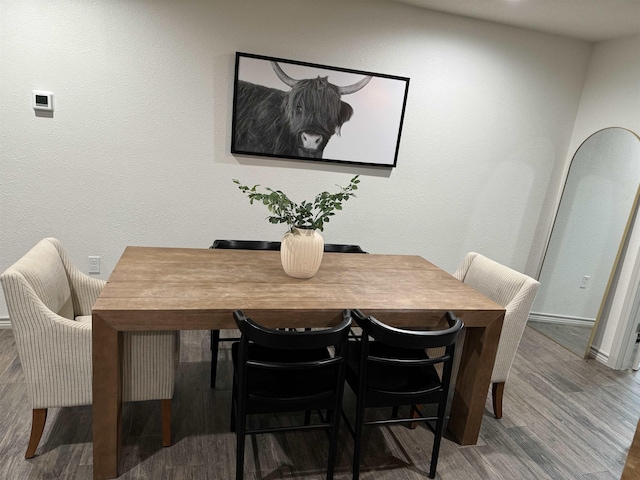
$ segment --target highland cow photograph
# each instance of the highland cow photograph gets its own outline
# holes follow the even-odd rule
[[[262,156],[392,167],[396,166],[409,83],[409,78],[360,71],[237,52],[236,59],[233,110],[231,153]]]

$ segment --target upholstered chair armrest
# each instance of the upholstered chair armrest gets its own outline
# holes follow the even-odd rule
[[[505,308],[506,311],[492,376],[492,383],[501,382],[506,382],[524,331],[532,305],[539,287],[539,282],[532,279],[526,279],[517,294]]]
[[[91,324],[79,322],[62,317],[41,306],[36,306],[26,317],[10,307],[13,328],[27,385],[34,409],[67,406],[86,405],[92,403],[92,365],[91,361],[92,343]]]

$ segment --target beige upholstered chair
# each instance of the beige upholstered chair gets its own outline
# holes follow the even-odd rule
[[[92,403],[92,337],[91,308],[106,282],[86,275],[73,266],[58,240],[49,238],[42,240],[0,276],[33,411],[31,435],[25,458],[34,456],[44,428],[48,408],[87,405]],[[171,444],[171,400],[173,396],[175,373],[179,358],[179,333],[160,332],[128,332],[124,334],[123,377],[123,401],[162,400],[162,442],[165,447]]]
[[[456,278],[471,286],[495,302],[505,307],[506,311],[491,379],[494,414],[498,418],[502,418],[502,399],[505,384],[518,347],[535,297],[540,283],[526,275],[511,269],[475,252],[470,252],[465,257],[462,264],[454,274]]]

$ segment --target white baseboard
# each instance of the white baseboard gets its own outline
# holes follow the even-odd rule
[[[608,365],[609,361],[609,354],[604,353],[597,348],[592,345],[589,350],[588,358],[590,358],[594,359],[600,363],[604,364],[606,366],[610,366]]]
[[[595,324],[595,320],[577,317],[570,317],[551,314],[531,313],[528,320],[536,321],[542,323],[551,323],[565,325],[569,325],[591,327]],[[609,354],[603,352],[593,345],[591,344],[587,358],[594,359],[600,363],[604,364],[605,366],[609,366]]]
[[[544,323],[549,323],[580,326],[591,327],[595,324],[595,319],[579,317],[566,316],[554,314],[541,313],[537,312],[532,312],[529,316],[529,320]]]
[[[11,324],[9,318],[7,317],[3,318],[0,318],[0,329],[9,329],[11,328]]]

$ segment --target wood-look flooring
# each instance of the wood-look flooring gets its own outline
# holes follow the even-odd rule
[[[444,438],[436,478],[443,480],[532,479],[616,480],[620,478],[640,414],[640,379],[632,372],[611,370],[593,360],[582,360],[536,331],[527,327],[505,389],[503,419],[493,419],[489,397],[478,445],[464,447]],[[229,432],[230,373],[229,348],[221,348],[217,389],[209,389],[209,333],[200,331],[189,331],[182,334],[182,352],[174,399],[172,448],[161,448],[160,402],[141,402],[127,405],[123,411],[125,444],[121,479],[177,480],[186,479],[234,479],[235,435]],[[36,455],[31,461],[24,458],[29,433],[31,413],[23,375],[11,330],[0,330],[0,479],[92,479],[91,406],[50,410],[47,426]],[[326,436],[321,432],[277,434],[247,438],[245,478],[249,480],[300,479],[323,479],[326,459]],[[432,433],[422,426],[412,430],[401,426],[368,429],[361,479],[426,479],[432,442]],[[342,428],[335,479],[351,479],[352,442],[347,430]],[[348,393],[345,402],[349,408],[354,397]]]
[[[533,328],[581,357],[584,357],[587,350],[587,346],[592,332],[593,326],[588,326],[565,324],[557,324],[549,322],[540,322],[529,320],[527,325]]]

